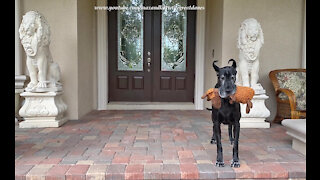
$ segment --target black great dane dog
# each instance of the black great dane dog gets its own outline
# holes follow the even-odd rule
[[[236,64],[235,60],[231,59],[228,62],[232,61],[233,62],[232,66],[227,66],[220,68],[214,64],[218,61],[213,61],[213,67],[217,74],[218,81],[214,88],[219,88],[219,94],[221,98],[221,109],[215,109],[212,105],[212,109],[207,109],[212,111],[213,130],[213,134],[211,142],[212,144],[217,143],[217,153],[216,166],[220,167],[224,167],[223,155],[223,151],[221,141],[221,131],[220,127],[221,123],[228,124],[229,138],[233,147],[233,158],[231,162],[231,167],[240,167],[240,164],[238,154],[238,147],[240,128],[240,122],[241,115],[240,108],[240,104],[236,102],[230,104],[230,96],[236,92],[236,87],[235,83],[236,79]]]

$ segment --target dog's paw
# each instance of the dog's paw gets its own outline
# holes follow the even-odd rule
[[[230,140],[231,145],[235,144],[234,143],[234,139],[233,138],[231,139]]]
[[[231,160],[231,165],[230,166],[235,168],[239,168],[240,166],[240,162],[239,161],[235,161]]]
[[[216,140],[215,139],[211,139],[210,143],[212,144],[216,144]]]
[[[224,167],[225,163],[224,165],[224,162],[216,161],[216,162],[215,166],[220,167]]]

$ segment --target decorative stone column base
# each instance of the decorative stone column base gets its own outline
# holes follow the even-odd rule
[[[286,127],[287,132],[285,133],[288,135],[292,138],[292,148],[300,152],[305,155],[306,155],[306,119],[285,119],[281,121],[281,124]]]
[[[270,112],[265,105],[265,100],[269,98],[267,95],[263,94],[259,95],[255,95],[252,100],[253,107],[251,109],[249,114],[246,114],[246,104],[240,104],[241,108],[241,115],[240,124],[240,128],[270,128],[270,124],[269,122],[265,122],[266,118],[270,116]]]
[[[20,122],[19,125],[20,128],[34,128],[55,127],[59,127],[67,121],[67,120],[64,116],[65,111],[67,110],[67,105],[63,102],[62,97],[63,92],[52,92],[40,93],[24,92],[19,94],[25,98],[25,102],[19,111],[19,115],[24,118],[24,121]]]
[[[25,90],[21,89],[15,89],[15,122],[19,122],[17,121],[21,119],[21,118],[18,113],[20,106],[21,102],[20,101],[20,93],[21,93]]]
[[[241,118],[240,121],[240,128],[270,128],[270,123],[266,122],[265,121],[266,118]]]
[[[17,124],[18,120],[21,120],[21,118],[18,113],[19,110],[21,106],[20,98],[21,100],[20,93],[24,92],[24,87],[23,89],[25,81],[29,80],[27,79],[29,78],[25,75],[15,75],[15,121]]]

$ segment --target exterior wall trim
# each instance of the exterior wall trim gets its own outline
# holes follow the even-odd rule
[[[302,50],[302,68],[306,68],[306,0],[304,2],[304,17],[303,22],[304,20],[303,27],[303,34],[302,39],[303,37],[302,47],[303,45]]]

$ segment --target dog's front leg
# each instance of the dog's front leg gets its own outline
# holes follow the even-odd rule
[[[231,145],[233,144],[234,140],[233,136],[232,135],[232,124],[229,124],[228,126],[228,130],[229,138]]]
[[[231,162],[231,167],[236,167],[234,168],[240,167],[240,164],[238,154],[238,149],[239,139],[240,127],[240,123],[239,121],[235,123],[234,128],[234,134],[235,136],[233,148],[233,158]]]
[[[211,113],[212,111],[211,116],[213,124],[213,130],[212,137],[210,143],[212,144],[216,144],[216,140],[214,130],[215,132],[214,125],[214,118],[213,107],[212,105]]]
[[[220,167],[224,167],[223,156],[223,151],[221,141],[221,134],[220,123],[217,121],[215,121],[214,126],[214,131],[216,132],[214,132],[216,140],[217,148],[217,153],[216,166]]]
[[[210,143],[212,144],[216,144],[216,139],[214,131],[215,131],[214,128],[214,124],[213,127],[213,132],[212,137]]]

